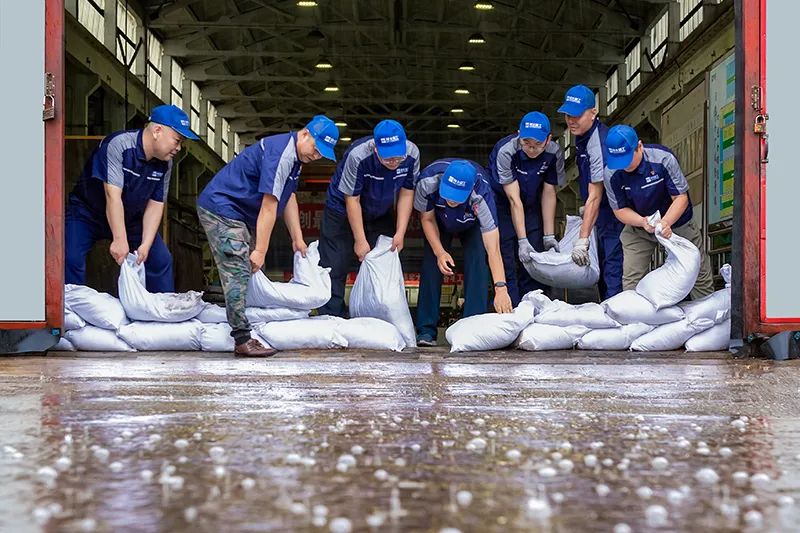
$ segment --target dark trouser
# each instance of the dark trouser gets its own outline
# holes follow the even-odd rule
[[[321,315],[331,315],[346,318],[348,313],[344,301],[346,279],[354,257],[354,238],[346,215],[339,214],[325,207],[320,230],[319,248],[320,256],[320,266],[331,268],[331,299],[317,311]],[[379,235],[393,236],[395,232],[394,214],[390,212],[373,220],[364,220],[364,226],[366,237],[370,247],[374,247]]]
[[[98,240],[112,240],[112,234],[106,223],[98,223],[82,217],[68,209],[65,219],[65,283],[84,285],[86,281],[86,256],[93,246]],[[172,263],[172,257],[166,245],[157,232],[145,263],[146,283],[147,290],[151,292],[175,292]],[[127,227],[126,230],[130,251],[133,252],[141,245],[142,227]]]
[[[540,289],[547,291],[549,287],[532,278],[519,259],[518,252],[518,239],[509,208],[498,202],[497,211],[499,221],[500,245],[508,290],[512,305],[516,307],[524,295],[533,290]],[[530,243],[536,251],[543,251],[543,230],[541,216],[532,212],[526,212],[525,217],[527,236]]]
[[[197,211],[200,222],[205,231],[211,251],[217,267],[225,298],[227,320],[232,329],[231,334],[237,346],[251,340],[250,325],[245,313],[248,286],[252,275],[250,260],[251,248],[254,244],[254,235],[244,222],[226,218],[210,212],[198,206]]]
[[[600,265],[600,278],[598,284],[601,299],[604,300],[622,292],[623,258],[623,249],[620,240],[620,234],[625,226],[612,215],[613,221],[607,218],[601,222],[600,217],[595,227],[598,244],[598,257]]]
[[[437,221],[441,243],[449,252],[454,235],[458,235],[464,251],[464,317],[485,313],[488,305],[488,288],[487,281],[489,274],[485,250],[479,225],[475,224],[470,228],[458,234],[447,233]],[[425,239],[417,309],[417,332],[419,336],[426,335],[436,339],[443,277],[437,265],[437,260],[429,243]]]

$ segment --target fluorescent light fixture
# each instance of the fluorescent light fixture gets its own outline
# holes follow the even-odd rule
[[[338,127],[347,127],[347,123],[345,122],[335,122],[335,125]]]
[[[339,90],[340,89],[336,86],[326,86],[324,89],[325,92],[338,92]]]
[[[471,35],[468,40],[468,43],[473,44],[483,44],[486,42],[484,37],[479,33],[478,33]]]
[[[319,60],[317,64],[315,65],[317,69],[331,69],[334,67],[333,66],[329,61],[325,60]]]
[[[462,113],[464,110],[461,108],[452,108],[450,111],[450,112],[455,114],[456,113]]]
[[[493,4],[489,2],[477,2],[474,4],[474,8],[478,10],[482,10],[486,11],[491,10],[494,8]]]
[[[301,0],[297,2],[297,6],[302,7],[315,7],[319,4],[315,1],[311,0]]]
[[[448,124],[447,127],[453,129],[461,128],[459,124],[454,124],[454,123],[452,124]]]
[[[476,68],[474,64],[470,62],[463,62],[459,67],[460,72],[461,71],[474,71]]]
[[[338,140],[345,142],[347,142],[351,141],[351,137],[342,137]]]
[[[469,90],[464,88],[456,88],[454,92],[455,94],[466,95],[470,94]]]

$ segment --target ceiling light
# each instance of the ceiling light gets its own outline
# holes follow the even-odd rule
[[[450,111],[450,112],[455,114],[456,113],[462,113],[464,110],[461,108],[452,108]]]
[[[447,127],[453,129],[461,128],[460,127],[460,125],[458,124],[448,124]]]
[[[347,123],[345,122],[335,122],[335,125],[338,127],[347,127]]]
[[[339,90],[340,89],[336,86],[326,86],[324,89],[325,92],[338,92]]]
[[[331,69],[334,67],[333,66],[329,61],[325,60],[319,60],[317,64],[315,65],[317,69]]]
[[[473,44],[483,44],[486,42],[484,37],[479,33],[478,33],[471,35],[468,40],[468,43]]]
[[[492,3],[488,2],[477,2],[474,4],[474,8],[478,10],[492,10],[494,7]]]
[[[453,92],[456,94],[465,95],[470,94],[469,90],[464,88],[458,88]]]
[[[338,140],[345,142],[347,142],[351,141],[351,137],[342,137]]]
[[[459,66],[459,70],[464,71],[474,71],[476,68],[474,64],[470,62],[464,62]]]
[[[318,5],[316,1],[310,0],[301,0],[297,2],[297,6],[302,7],[315,7]]]

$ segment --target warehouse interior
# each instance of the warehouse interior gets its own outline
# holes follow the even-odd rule
[[[394,0],[387,2],[212,0],[67,0],[66,5],[66,193],[71,189],[88,155],[105,133],[142,126],[152,106],[169,102],[184,108],[202,141],[188,143],[177,158],[162,232],[175,260],[176,290],[212,290],[218,280],[195,213],[195,197],[218,170],[244,147],[264,136],[301,128],[313,114],[326,113],[338,123],[342,137],[337,150],[341,155],[351,141],[370,134],[377,121],[391,117],[401,122],[420,149],[423,165],[440,157],[465,157],[485,165],[494,142],[514,131],[519,118],[531,109],[546,112],[566,156],[568,183],[558,194],[557,220],[578,212],[580,203],[571,138],[556,110],[567,88],[580,82],[596,90],[600,118],[609,125],[624,123],[635,127],[644,142],[658,142],[673,148],[690,183],[696,214],[706,234],[713,270],[730,261],[733,185],[734,0],[559,0],[535,0],[471,2]],[[318,235],[325,191],[334,166],[320,162],[305,166],[298,196],[304,232],[309,242]],[[423,236],[415,215],[402,257],[410,305],[414,306]],[[116,292],[116,268],[103,246],[96,246],[88,262],[89,285],[112,293]],[[291,249],[285,230],[276,231],[266,265],[268,273],[279,280],[291,274]],[[442,304],[457,315],[459,280],[445,280]]]

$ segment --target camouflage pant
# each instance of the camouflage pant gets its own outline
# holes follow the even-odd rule
[[[211,251],[217,266],[224,294],[228,322],[232,329],[231,333],[237,346],[250,339],[250,324],[245,314],[248,284],[251,278],[250,250],[254,243],[253,234],[244,222],[221,217],[198,206],[198,216],[207,236]]]

